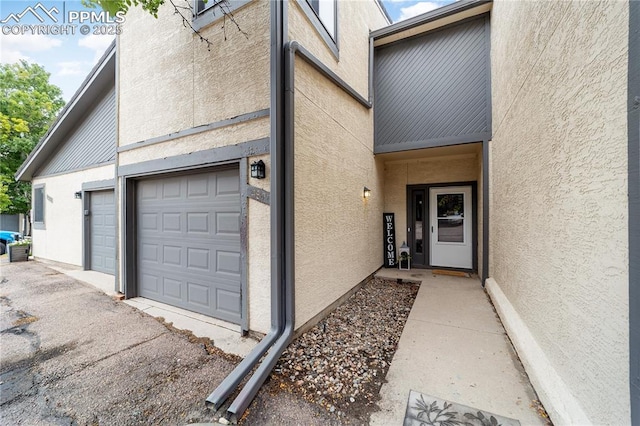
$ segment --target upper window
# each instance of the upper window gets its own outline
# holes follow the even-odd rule
[[[34,226],[38,224],[41,229],[44,225],[44,221],[45,195],[45,189],[43,184],[38,186],[34,186],[33,191],[33,198],[32,202],[33,214],[33,220]]]
[[[336,0],[307,0],[309,4],[325,29],[333,40],[336,41]]]
[[[218,20],[223,18],[224,14],[232,13],[239,8],[249,3],[252,0],[209,0],[205,2],[204,0],[193,0],[194,14],[193,27],[197,30]]]
[[[196,3],[196,13],[198,14],[206,10],[207,9],[214,7],[224,0],[209,0],[206,2],[203,0],[197,0]]]
[[[337,0],[297,0],[298,3],[329,48],[338,59],[338,48],[337,9]]]

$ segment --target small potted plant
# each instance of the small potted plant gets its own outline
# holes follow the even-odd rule
[[[17,241],[9,244],[8,249],[9,261],[11,262],[28,261],[29,256],[30,252],[31,244],[30,240],[23,240]]]

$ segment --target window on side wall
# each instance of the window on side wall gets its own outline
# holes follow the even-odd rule
[[[298,3],[307,15],[309,19],[336,57],[338,57],[337,16],[337,0],[298,0]]]
[[[241,7],[251,2],[251,0],[209,0],[205,2],[204,0],[193,0],[193,27],[197,30],[206,26],[223,18],[225,13],[232,14]]]
[[[33,225],[35,229],[44,229],[45,221],[45,189],[44,185],[35,185],[33,188],[33,197],[32,201],[33,217]]]

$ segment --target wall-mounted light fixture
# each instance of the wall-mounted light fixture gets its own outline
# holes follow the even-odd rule
[[[80,191],[74,193],[74,198],[77,199],[82,199],[82,192]]]
[[[365,187],[364,186],[363,192],[363,196],[365,199],[369,198],[371,194],[371,190],[369,188]]]
[[[266,174],[265,169],[265,163],[261,160],[258,161],[251,164],[251,177],[253,178],[260,179],[264,179]]]

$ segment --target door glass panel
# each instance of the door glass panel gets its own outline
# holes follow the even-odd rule
[[[449,242],[464,243],[464,194],[438,194],[437,199],[438,242]]]
[[[419,193],[415,195],[415,200],[414,204],[415,212],[415,251],[416,254],[422,254],[423,252],[423,206],[423,193]]]

